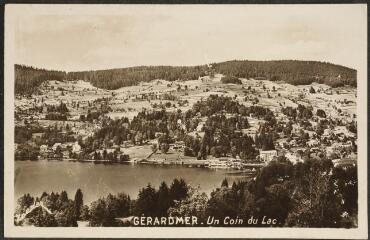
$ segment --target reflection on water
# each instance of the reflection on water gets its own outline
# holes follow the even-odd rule
[[[132,198],[136,198],[138,191],[149,183],[157,188],[162,181],[166,181],[169,185],[174,178],[184,178],[186,182],[194,186],[200,186],[200,189],[208,194],[215,188],[220,186],[222,181],[226,177],[231,185],[232,181],[237,181],[243,177],[226,175],[227,170],[215,170],[203,168],[191,168],[179,166],[134,165],[124,164],[108,164],[110,165],[74,162],[50,161],[15,161],[15,200],[25,193],[30,193],[31,195],[38,196],[44,192],[58,192],[66,190],[70,198],[73,198],[76,191],[79,187],[83,191],[85,203],[89,203],[110,193],[115,194],[121,192],[129,194]]]

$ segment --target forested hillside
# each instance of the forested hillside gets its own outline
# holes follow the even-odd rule
[[[281,80],[294,85],[302,85],[309,84],[313,82],[324,83],[330,86],[335,87],[346,85],[357,86],[356,77],[357,71],[346,67],[329,63],[313,61],[300,61],[292,60],[270,61],[236,61],[230,61],[213,64],[213,67],[217,73],[221,73],[225,75],[233,76],[241,78],[245,78],[268,79],[274,81],[279,81]]]
[[[122,87],[134,85],[142,81],[145,82],[157,79],[163,79],[171,81],[178,80],[188,80],[197,78],[208,74],[209,69],[206,65],[185,67],[159,66],[145,66],[115,69],[90,71],[72,72],[67,73],[63,71],[52,71],[19,65],[15,65],[15,92],[21,94],[28,94],[34,92],[43,81],[50,80],[83,80],[91,82],[96,87],[107,89],[116,89]],[[333,87],[337,87],[345,85],[356,86],[356,70],[341,66],[328,63],[309,61],[281,60],[283,61],[236,61],[231,61],[212,64],[212,72],[219,73],[232,77],[244,78],[267,79],[274,81],[284,81],[294,85],[309,84],[313,82],[324,83]]]
[[[36,68],[22,65],[17,65],[16,63],[15,68],[15,93],[26,94],[30,94],[34,92],[42,82],[49,80],[62,80],[66,77],[66,72],[62,71],[57,71],[41,69]]]
[[[67,74],[67,79],[70,80],[80,80],[80,79],[91,82],[95,86],[100,88],[109,89],[116,89],[122,87],[134,85],[140,82],[146,82],[150,81],[154,79],[164,79],[170,81],[181,80],[185,80],[198,79],[199,76],[205,76],[206,66],[183,67],[185,66],[178,67],[166,66],[138,66],[140,67],[135,67],[115,69],[79,72],[71,72]]]

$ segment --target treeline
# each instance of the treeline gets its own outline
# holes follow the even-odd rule
[[[66,190],[59,193],[50,192],[50,194],[45,192],[39,197],[34,197],[29,194],[25,194],[17,200],[17,206],[15,214],[23,214],[36,202],[42,202],[44,206],[54,214],[49,214],[40,208],[30,213],[23,224],[29,225],[30,224],[39,227],[77,227],[77,220],[88,221],[90,226],[101,226],[105,227],[114,226],[122,226],[122,222],[116,218],[120,218],[134,215],[139,216],[143,215],[148,216],[167,216],[169,209],[175,206],[177,202],[186,199],[189,195],[191,189],[183,179],[174,179],[170,185],[163,181],[157,190],[149,184],[141,189],[138,194],[137,199],[133,200],[126,194],[122,192],[115,195],[110,194],[91,203],[90,206],[83,204],[83,192],[79,189],[77,190],[74,199],[69,199]]]
[[[229,97],[214,95],[210,95],[206,100],[195,102],[191,110],[186,113],[190,114],[194,117],[199,113],[202,117],[205,116],[209,117],[215,114],[223,113],[236,114],[243,116],[248,116],[252,115],[254,117],[268,121],[274,121],[271,120],[274,116],[272,111],[267,108],[259,106],[254,106],[247,107],[241,104],[236,100]]]
[[[182,66],[178,67],[172,66],[142,66],[138,67],[134,67],[115,69],[91,71],[71,72],[66,75],[66,80],[84,80],[90,82],[95,86],[100,88],[109,89],[115,89],[127,86],[135,85],[141,82],[147,82],[156,79],[162,79],[170,81],[181,80],[189,80],[196,79],[205,75],[206,66],[200,66],[188,67]]]
[[[221,82],[225,84],[231,83],[232,84],[242,84],[241,80],[239,78],[232,76],[225,76],[221,78]]]
[[[93,226],[97,227],[102,226],[106,227],[113,226],[122,226],[124,223],[116,218],[120,218],[133,215],[138,216],[163,217],[168,216],[169,209],[175,206],[176,202],[183,200],[188,197],[190,188],[183,179],[174,179],[169,187],[166,182],[162,182],[158,189],[156,189],[149,184],[140,190],[136,200],[130,200],[130,197],[124,193],[120,193],[116,195],[112,195],[110,194],[106,197],[93,202],[91,204],[87,209],[89,214],[85,214],[84,219],[85,220],[89,221],[89,226]],[[102,208],[109,214],[102,215],[99,214]]]
[[[279,157],[278,161],[273,161],[267,166],[260,171],[255,180],[232,185],[231,189],[225,181],[222,188],[216,190],[212,193],[207,205],[207,215],[215,216],[222,219],[227,216],[233,218],[237,217],[250,218],[251,215],[256,219],[261,219],[265,216],[273,219],[277,219],[277,226],[284,227],[348,228],[357,226],[357,213],[358,209],[357,200],[358,189],[357,180],[357,171],[356,167],[349,167],[345,169],[339,168],[335,168],[330,160],[324,159],[319,160],[309,159],[304,162],[293,165],[283,157]],[[259,221],[255,226],[262,226]]]
[[[307,106],[309,107],[303,106],[305,105],[298,104],[298,107],[296,108],[288,106],[289,107],[282,108],[282,113],[287,116],[290,117],[295,120],[298,118],[299,119],[311,119],[313,116],[312,110],[313,110],[312,106]],[[318,115],[323,116],[323,113],[319,111]],[[318,109],[322,111],[324,110]],[[324,113],[325,115],[325,112]]]
[[[357,86],[357,71],[346,67],[325,62],[311,61],[286,60],[274,61],[251,61],[245,60],[241,61],[236,60],[230,61],[213,64],[215,72],[230,76],[234,76],[240,78],[268,79],[272,81],[283,81],[295,85],[303,85],[310,84],[313,82],[323,83],[333,87],[337,87],[345,85]]]
[[[31,94],[35,92],[42,82],[49,80],[57,80],[61,81],[61,80],[65,79],[66,72],[62,71],[58,71],[42,69],[21,65],[15,64],[14,68],[15,74],[15,94]]]
[[[75,194],[74,199],[70,199],[66,191],[62,191],[61,193],[56,193],[52,192],[49,194],[44,191],[40,197],[34,197],[29,194],[25,194],[17,200],[17,207],[14,215],[22,214],[26,212],[34,203],[42,203],[46,208],[54,214],[48,213],[40,207],[29,213],[26,219],[21,223],[15,222],[16,225],[22,224],[27,225],[32,225],[38,227],[77,227],[77,221],[83,213],[83,196],[82,192],[79,188]]]
[[[233,133],[226,129],[222,130],[215,128],[206,128],[205,133],[202,139],[188,135],[186,137],[184,141],[185,143],[184,156],[190,156],[197,157],[197,159],[207,159],[211,155],[217,158],[224,156],[230,155],[234,157],[239,156],[243,160],[253,160],[258,154],[258,150],[253,146],[254,142],[252,138],[239,132]]]
[[[293,164],[283,157],[279,157],[260,170],[255,178],[248,181],[235,182],[231,184],[225,179],[219,188],[214,189],[209,196],[190,186],[183,180],[175,179],[169,187],[164,181],[157,189],[149,185],[141,189],[136,199],[132,200],[127,194],[121,193],[114,195],[110,194],[93,202],[89,206],[83,205],[82,192],[76,194],[74,201],[69,199],[64,191],[60,194],[48,194],[44,193],[41,199],[46,206],[56,214],[50,215],[41,210],[33,214],[28,221],[38,226],[76,226],[76,220],[88,221],[89,226],[131,226],[129,216],[174,217],[196,216],[199,222],[205,222],[209,215],[221,220],[227,217],[248,219],[252,216],[258,220],[254,224],[232,225],[236,227],[271,227],[352,228],[357,227],[358,203],[358,190],[357,167],[353,166],[342,168],[334,167],[331,161],[324,158],[320,159],[308,159],[301,163]],[[18,200],[17,213],[22,213],[35,201],[28,193]],[[263,225],[262,221],[263,217],[277,220],[275,225]],[[222,221],[219,225],[211,226],[225,226]]]
[[[206,65],[194,66],[144,66],[103,70],[72,72],[56,71],[40,69],[15,64],[15,92],[19,94],[30,94],[34,92],[41,83],[47,80],[84,80],[90,82],[96,87],[107,89],[116,89],[127,86],[135,85],[141,82],[147,82],[156,79],[162,79],[170,81],[181,80],[190,80],[207,75],[210,69]],[[281,80],[294,85],[309,84],[313,82],[324,83],[330,86],[335,87],[346,85],[357,86],[356,77],[357,71],[346,67],[325,62],[309,61],[284,60],[278,61],[236,61],[236,60],[213,64],[212,72],[220,73],[229,76],[241,78],[269,79],[273,81],[277,81]],[[235,79],[228,77],[223,81],[237,83]]]

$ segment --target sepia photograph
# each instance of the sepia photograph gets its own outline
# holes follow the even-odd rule
[[[4,209],[5,237],[17,237],[262,237],[367,238],[367,8],[366,4],[278,5],[88,5],[9,4],[5,10],[5,76],[4,80],[5,112]]]

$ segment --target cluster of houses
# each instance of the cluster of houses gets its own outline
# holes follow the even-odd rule
[[[74,154],[79,154],[81,151],[81,146],[77,143],[79,142],[69,142],[65,143],[56,143],[52,146],[50,147],[47,145],[41,145],[40,148],[40,159],[57,160],[70,159],[73,153]]]
[[[17,98],[16,110],[23,120],[31,117],[35,120],[41,120],[46,110],[45,104],[57,104],[61,101],[65,102],[70,110],[68,119],[78,126],[71,126],[72,132],[78,136],[90,136],[101,126],[96,122],[89,123],[85,122],[81,124],[80,117],[80,113],[89,110],[98,110],[103,106],[98,103],[104,104],[105,97],[109,98],[109,103],[118,105],[122,102],[121,97],[132,102],[145,100],[164,99],[166,94],[170,94],[176,92],[176,87],[174,82],[170,83],[158,80],[156,85],[170,84],[165,91],[160,90],[154,91],[155,85],[152,83],[143,83],[139,86],[134,87],[133,92],[127,91],[123,96],[116,96],[118,93],[95,88],[82,81],[74,81],[71,87],[61,83],[55,82],[45,83],[43,87],[47,94],[41,96],[37,96],[33,99]],[[284,156],[293,163],[302,161],[302,152],[309,150],[312,155],[325,154],[330,160],[335,153],[338,158],[355,159],[354,154],[350,155],[355,143],[349,139],[353,139],[357,136],[347,130],[345,126],[336,126],[332,128],[325,129],[321,137],[315,137],[315,131],[305,129],[303,133],[308,133],[308,138],[306,143],[302,146],[299,142],[301,133],[303,129],[299,124],[295,123],[292,126],[292,135],[287,142],[285,137],[281,135],[276,145],[276,150],[260,151],[255,162],[260,162],[265,164],[275,159],[279,156]],[[56,143],[52,146],[40,145],[40,158],[51,159],[67,159],[79,154],[81,150],[81,146],[76,142],[69,142],[65,143]],[[235,158],[217,158],[210,159],[210,166],[217,168],[232,167],[237,167],[241,159]],[[261,120],[256,119],[252,115],[247,118],[251,127],[239,131],[253,138],[258,131]],[[333,108],[330,104],[341,106],[352,105],[355,103],[349,98],[349,100],[330,100],[327,106],[319,106],[327,112],[328,117],[332,117],[331,114]],[[274,104],[270,104],[268,100],[267,103],[260,103],[260,105],[267,104],[266,106],[273,110],[275,116],[278,122],[285,123],[290,120],[282,113],[280,108]],[[196,116],[200,120],[194,131],[188,134],[193,135],[201,138],[204,133],[204,126],[206,119]],[[109,149],[98,150],[99,154],[117,152],[122,153],[127,146],[114,146]],[[184,142],[176,142],[170,145],[170,151],[183,152],[185,147]],[[295,94],[284,97],[290,101],[303,103],[306,99],[299,97]],[[257,81],[252,81],[248,83],[253,87],[266,90],[263,82]],[[43,110],[37,114],[30,112],[30,106],[44,106]],[[325,89],[316,88],[316,92],[333,93],[331,88]],[[313,130],[317,122],[317,116],[313,116],[311,121]],[[297,91],[305,96],[309,89],[298,89]],[[185,124],[180,119],[178,123],[179,128],[186,129]],[[57,90],[60,88],[73,95],[64,96],[63,90]],[[199,80],[206,82],[210,79],[202,76]],[[273,93],[277,89],[281,89],[280,85],[273,86]],[[217,86],[216,91],[224,91],[226,90]],[[335,116],[345,120],[341,115],[335,114]],[[336,136],[334,140],[330,140],[332,136]],[[245,104],[252,104],[249,100]],[[90,157],[94,158],[94,151]],[[231,117],[227,113],[225,117]],[[41,125],[44,121],[39,121]],[[103,103],[98,101],[102,99]],[[138,91],[134,90],[138,87]]]

